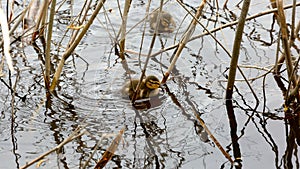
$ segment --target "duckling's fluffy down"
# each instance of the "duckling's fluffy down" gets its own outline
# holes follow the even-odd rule
[[[137,100],[146,98],[153,97],[158,95],[160,90],[159,89],[159,85],[155,88],[151,89],[147,87],[146,83],[154,83],[154,82],[159,84],[159,80],[155,77],[153,76],[149,76],[141,82],[141,84],[139,92],[137,94]],[[131,100],[132,98],[135,90],[138,84],[139,80],[135,79],[134,79],[126,82],[124,86],[122,88],[121,92],[124,97],[129,97]],[[153,82],[154,78],[156,80]]]

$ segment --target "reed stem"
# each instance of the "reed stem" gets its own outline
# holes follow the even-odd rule
[[[51,3],[50,14],[48,27],[47,38],[46,46],[45,59],[45,81],[46,89],[48,90],[50,86],[50,79],[51,61],[51,54],[50,56],[51,45],[52,37],[53,23],[55,12],[55,10],[56,0],[53,0]]]
[[[206,4],[206,0],[202,0],[199,7],[198,8],[194,18],[193,19],[187,29],[187,30],[180,41],[175,53],[174,58],[173,58],[171,63],[168,69],[165,73],[163,79],[161,83],[164,84],[168,78],[171,72],[175,66],[176,63],[182,51],[186,44],[189,40],[193,34],[196,26],[197,25],[197,21],[200,17],[205,4]]]
[[[125,60],[125,54],[124,56],[125,46],[125,41],[126,33],[127,21],[128,15],[132,0],[126,0],[125,3],[122,19],[122,25],[120,29],[121,33],[120,48],[120,58],[123,60]]]
[[[98,2],[97,6],[91,17],[88,21],[86,25],[85,25],[80,33],[77,38],[70,46],[65,52],[62,57],[60,61],[57,69],[55,73],[49,90],[50,90],[50,92],[54,91],[55,88],[58,82],[58,80],[61,74],[63,66],[64,66],[65,60],[69,57],[80,42],[83,37],[93,22],[100,10],[104,4],[106,0],[100,0],[102,1]]]

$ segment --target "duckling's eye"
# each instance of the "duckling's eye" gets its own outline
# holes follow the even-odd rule
[[[150,81],[146,83],[148,84],[146,84],[148,88],[152,89],[156,89],[159,88],[160,84],[160,82],[159,81],[149,80]]]
[[[169,24],[168,20],[164,19],[161,21],[161,23],[164,27],[168,27],[169,25]]]

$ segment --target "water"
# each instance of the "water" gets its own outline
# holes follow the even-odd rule
[[[114,53],[114,39],[121,22],[116,4],[111,2],[106,4],[106,9],[112,9],[112,13],[107,13],[109,21],[102,12],[75,51],[77,55],[69,58],[66,62],[56,96],[52,96],[51,103],[46,107],[45,93],[40,60],[31,46],[17,48],[18,43],[11,45],[14,56],[15,66],[21,70],[19,79],[15,74],[11,78],[12,87],[16,84],[17,96],[13,96],[5,83],[9,85],[9,76],[1,77],[0,116],[0,156],[2,160],[0,168],[18,168],[58,145],[80,125],[88,132],[67,144],[59,151],[46,156],[41,164],[43,168],[80,168],[88,159],[99,140],[100,145],[88,166],[92,169],[121,129],[125,129],[122,140],[111,161],[107,164],[107,168],[230,168],[231,165],[211,138],[206,139],[207,133],[198,134],[202,128],[195,124],[196,119],[194,112],[198,112],[208,128],[224,149],[233,157],[230,133],[229,121],[227,116],[224,97],[225,93],[227,69],[231,60],[209,35],[188,43],[177,62],[174,73],[170,77],[160,96],[159,104],[148,109],[136,110],[129,101],[121,96],[119,91],[128,77],[123,68],[120,60]],[[266,85],[263,87],[263,77],[250,82],[260,102],[257,111],[251,111],[257,103],[244,80],[236,82],[237,90],[234,94],[235,113],[238,124],[237,132],[242,156],[242,164],[244,168],[283,168],[282,164],[283,156],[287,148],[286,137],[286,124],[282,107],[283,101],[282,93],[275,82],[271,73],[266,78]],[[275,61],[276,43],[267,47],[263,41],[270,42],[271,37],[268,31],[272,21],[272,16],[268,15],[246,24],[239,64],[243,65],[271,68]],[[145,4],[141,1],[135,1],[130,10],[126,47],[129,56],[127,62],[134,78],[139,78],[146,59],[144,55],[138,56],[141,40],[144,25],[136,23],[144,18]],[[159,36],[154,46],[153,53],[177,43],[192,18],[183,19],[186,13],[176,2],[170,2],[163,8],[172,14],[178,26],[178,32]],[[169,50],[151,59],[146,74],[154,74],[161,78],[169,65],[173,50]],[[213,27],[216,19],[221,22],[229,22],[229,11],[219,11],[221,17],[217,19],[215,14],[211,14],[213,9],[207,7],[205,17],[200,21],[209,28]],[[214,34],[227,49],[231,51],[235,28],[231,27]],[[262,70],[253,68],[242,68],[247,78],[252,79],[267,72]],[[141,54],[147,54],[152,36],[147,25]],[[251,15],[268,9],[268,4],[253,2],[250,9]],[[300,152],[296,152],[292,159],[295,169]],[[74,14],[80,10],[81,1],[74,4]],[[62,34],[56,28],[54,37],[57,42]],[[229,3],[228,8],[238,15],[239,10]],[[194,35],[201,34],[204,29],[197,25]],[[277,39],[278,27],[271,34]],[[158,8],[158,2],[154,2],[150,9]],[[61,51],[57,53],[58,46],[51,53],[61,55]],[[190,6],[197,6],[199,2],[190,2]],[[13,104],[15,117],[12,119],[11,113]],[[266,92],[265,107],[264,102],[263,88]],[[60,24],[58,28],[63,29],[67,26]],[[237,79],[243,79],[238,72]],[[65,6],[61,10],[69,9]]]

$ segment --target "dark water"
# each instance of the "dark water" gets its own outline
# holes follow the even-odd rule
[[[121,21],[116,3],[110,2],[104,7],[113,11],[107,14],[108,21],[104,13],[100,13],[88,33],[76,50],[76,55],[67,60],[57,91],[57,96],[53,96],[50,104],[47,108],[40,60],[32,46],[20,47],[20,43],[13,44],[12,49],[15,65],[21,72],[18,78],[14,73],[10,78],[7,71],[5,77],[1,77],[0,90],[0,156],[2,160],[0,168],[18,168],[42,154],[57,146],[79,126],[85,129],[87,133],[67,144],[59,151],[46,156],[41,168],[80,168],[88,159],[100,139],[100,146],[89,163],[89,167],[93,168],[118,132],[124,127],[125,131],[120,145],[106,168],[231,168],[231,164],[212,140],[202,129],[197,122],[194,112],[198,113],[210,131],[228,153],[233,156],[230,133],[229,121],[226,111],[224,96],[230,59],[221,47],[209,36],[202,37],[188,43],[177,62],[174,74],[171,75],[159,97],[159,104],[149,109],[137,110],[125,99],[120,94],[120,89],[128,77],[114,51],[114,38],[119,29]],[[283,157],[287,147],[286,139],[288,126],[284,118],[282,93],[275,82],[271,73],[265,75],[265,83],[262,76],[250,82],[259,100],[257,110],[253,110],[257,103],[245,81],[237,81],[234,96],[235,113],[238,127],[237,132],[243,168],[283,168]],[[245,32],[242,43],[239,63],[247,78],[252,79],[267,72],[275,62],[276,41],[279,29],[275,22],[274,32],[269,33],[274,15],[268,15],[249,21],[245,24]],[[143,19],[146,6],[143,1],[135,1],[130,9],[126,45],[129,68],[135,72],[131,75],[138,79],[146,59],[145,55],[139,56],[131,52],[139,53],[143,31],[143,24],[136,24]],[[174,0],[164,5],[164,10],[169,11],[176,21],[178,32],[159,36],[152,53],[158,52],[162,48],[177,44],[191,19],[190,17],[185,18],[186,12]],[[216,4],[212,2],[205,9],[205,15],[200,22],[211,29],[224,22],[231,22],[233,14],[239,15],[240,11],[233,3],[228,5],[229,10],[215,9]],[[173,50],[169,50],[151,59],[146,74],[154,74],[161,78],[169,65]],[[231,51],[235,27],[231,27],[214,34],[223,45]],[[251,6],[249,14],[252,15],[269,9],[268,4],[254,1]],[[152,36],[147,25],[141,54],[147,54]],[[55,30],[54,41],[59,41],[67,24],[59,24]],[[299,151],[293,153],[292,162],[295,168],[299,167]],[[63,48],[54,45],[52,53],[56,55],[62,55]],[[74,14],[80,10],[82,3],[77,1],[74,7]],[[16,95],[12,94],[9,88],[10,83],[16,86]],[[197,25],[194,35],[202,34],[203,28]],[[190,9],[199,5],[197,1],[189,3]],[[156,2],[151,5],[151,10],[160,5]],[[63,19],[63,11],[56,19]],[[241,74],[237,73],[237,79],[242,80]],[[69,9],[67,4],[60,11]],[[11,113],[13,109],[14,113],[13,119]],[[220,6],[224,3],[219,1]],[[220,14],[218,19],[216,13]],[[242,65],[252,66],[251,68]]]

